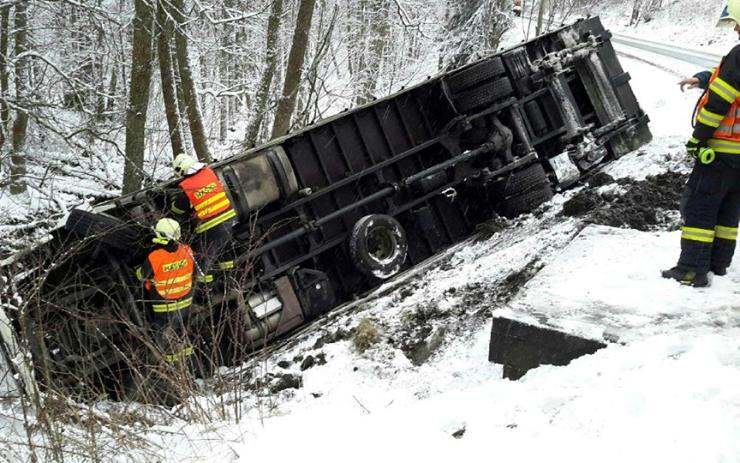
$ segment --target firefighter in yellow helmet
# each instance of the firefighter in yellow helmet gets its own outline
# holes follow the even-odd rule
[[[191,383],[191,367],[193,348],[189,341],[187,332],[188,316],[193,300],[194,279],[196,274],[196,267],[191,249],[187,244],[180,243],[181,232],[179,223],[175,219],[163,218],[158,221],[153,230],[152,247],[143,263],[135,269],[137,278],[142,282],[143,300],[152,338],[152,349],[148,352],[154,356],[154,361],[148,360],[129,380],[127,395],[134,400],[172,405],[182,400],[190,389]]]
[[[705,92],[698,104],[693,133],[686,146],[688,152],[696,161],[684,192],[682,203],[683,226],[681,240],[681,254],[676,266],[661,273],[663,277],[674,279],[689,286],[700,287],[709,285],[708,272],[720,276],[725,275],[731,263],[736,244],[740,214],[740,45],[736,45],[713,71],[706,71],[679,82],[683,91],[684,86],[704,88]],[[733,25],[736,33],[740,34],[740,0],[730,0],[720,15],[720,24]]]
[[[179,190],[171,205],[172,211],[177,215],[184,216],[189,215],[194,222],[194,230],[197,237],[193,244],[202,270],[204,274],[200,279],[200,283],[211,284],[217,272],[231,270],[234,266],[233,252],[229,252],[233,235],[233,227],[237,215],[220,179],[214,170],[184,153],[180,153],[174,158],[173,167],[176,175],[183,178],[178,183]]]
[[[143,283],[144,298],[147,308],[147,317],[156,332],[168,339],[159,339],[157,343],[162,350],[163,359],[167,362],[174,363],[179,362],[192,355],[192,349],[186,341],[186,320],[193,298],[195,267],[192,251],[187,244],[179,243],[181,233],[179,223],[175,219],[164,218],[157,221],[154,231],[153,245],[142,265],[136,268],[136,277]]]

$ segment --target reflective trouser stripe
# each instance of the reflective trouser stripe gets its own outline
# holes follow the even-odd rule
[[[715,237],[718,239],[722,239],[732,241],[737,241],[738,229],[739,228],[735,227],[715,226]]]
[[[706,108],[702,108],[699,112],[697,116],[697,121],[708,126],[715,127],[719,127],[721,122],[724,118],[724,116],[714,113],[710,111],[706,110]]]
[[[192,304],[192,297],[179,301],[170,303],[158,304],[152,304],[152,308],[155,313],[165,313],[172,312],[184,309],[190,307]]]
[[[213,282],[214,278],[214,276],[210,274],[205,274],[207,275],[200,275],[196,277],[197,282],[202,283],[209,283]]]
[[[706,243],[711,243],[714,241],[715,231],[711,230],[697,228],[687,227],[682,227],[682,239]]]
[[[201,223],[195,229],[195,234],[200,234],[235,217],[236,217],[236,213],[232,208],[230,210]]]
[[[171,363],[180,361],[193,354],[193,350],[192,346],[188,346],[179,352],[170,354],[164,354],[164,360]]]
[[[222,270],[229,270],[234,269],[235,265],[235,263],[232,259],[228,261],[224,261],[220,262],[217,264],[219,269]]]

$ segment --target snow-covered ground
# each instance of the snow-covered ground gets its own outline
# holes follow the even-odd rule
[[[658,270],[672,266],[678,256],[679,233],[668,230],[641,231],[585,224],[582,219],[562,217],[562,205],[578,192],[569,190],[534,214],[509,223],[486,239],[458,247],[423,273],[408,276],[404,285],[330,315],[323,325],[300,335],[297,341],[244,366],[252,378],[223,396],[213,393],[192,400],[210,417],[205,425],[181,419],[181,408],[166,412],[143,410],[155,425],[129,424],[120,429],[137,439],[124,445],[107,426],[99,430],[103,461],[323,461],[448,461],[691,462],[740,462],[740,265],[731,266],[728,276],[713,278],[711,288],[693,289],[660,278]],[[690,117],[698,92],[681,93],[675,83],[690,69],[677,69],[655,57],[621,58],[639,101],[650,116],[654,142],[622,158],[606,170],[612,177],[639,179],[669,171],[687,172],[690,167],[682,145],[690,134]],[[502,366],[487,362],[491,315],[508,316],[595,338],[619,336],[608,347],[563,367],[544,366],[530,371],[519,381],[502,380]],[[378,328],[381,341],[360,354],[342,332],[355,328],[362,319],[372,320]],[[275,382],[282,375],[301,377],[302,386],[271,393],[254,384]],[[404,336],[423,341],[435,337],[442,345],[431,355],[416,356],[418,346],[403,344]],[[25,442],[23,427],[11,420],[0,420],[7,441]],[[96,407],[98,414],[121,415],[130,410],[118,404],[100,403]],[[21,460],[29,454],[21,445],[0,443]],[[17,404],[4,404],[3,416],[18,414]],[[664,31],[660,17],[645,31]],[[308,356],[323,360],[302,370]],[[69,461],[85,457],[69,454]],[[233,404],[236,392],[242,402]],[[687,42],[696,38],[687,32]]]

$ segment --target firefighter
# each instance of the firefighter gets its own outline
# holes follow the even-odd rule
[[[681,253],[677,266],[662,272],[662,277],[674,279],[684,284],[696,287],[709,286],[708,271],[718,276],[725,275],[734,255],[740,215],[740,119],[740,82],[740,45],[736,45],[710,74],[705,72],[679,82],[680,86],[702,87],[706,90],[697,107],[694,131],[686,146],[688,153],[696,160],[682,199],[682,210],[683,222],[681,244]],[[720,23],[734,24],[736,33],[740,34],[740,0],[730,0],[720,16]]]
[[[137,278],[142,282],[143,298],[146,308],[146,317],[149,322],[153,345],[146,355],[145,368],[137,368],[124,383],[124,393],[130,399],[144,402],[157,403],[172,406],[181,401],[193,388],[191,369],[193,348],[188,339],[187,318],[193,299],[194,274],[196,267],[190,246],[178,242],[181,233],[179,223],[172,219],[165,218],[158,221],[154,229],[153,245],[143,263],[135,269]]]
[[[194,220],[194,231],[196,235],[194,247],[200,263],[200,267],[204,274],[199,278],[199,282],[207,285],[213,282],[217,271],[229,271],[235,267],[233,252],[226,252],[231,246],[234,222],[237,215],[220,180],[213,169],[197,161],[187,154],[179,153],[173,161],[173,168],[177,176],[184,178],[178,183],[179,191],[171,205],[172,212],[180,216],[191,215]]]
[[[158,221],[154,229],[153,246],[143,264],[136,268],[136,277],[143,283],[144,299],[147,306],[147,318],[151,323],[157,338],[156,343],[160,349],[164,361],[171,364],[180,363],[189,358],[193,351],[187,340],[186,326],[188,313],[193,300],[195,264],[192,252],[188,245],[179,243],[181,232],[178,222],[174,219],[164,218]]]

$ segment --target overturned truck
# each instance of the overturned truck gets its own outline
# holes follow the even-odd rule
[[[596,17],[580,21],[464,67],[427,79],[424,83],[328,119],[213,165],[239,215],[234,237],[237,256],[236,284],[227,285],[191,318],[191,333],[204,333],[213,328],[215,308],[230,325],[217,336],[203,335],[199,343],[221,352],[220,362],[227,364],[306,323],[472,234],[476,225],[498,214],[509,217],[530,211],[608,160],[615,159],[651,140],[647,117],[639,106],[609,40],[610,36]],[[73,211],[64,227],[52,231],[50,240],[2,264],[2,306],[15,334],[33,356],[35,377],[48,386],[96,388],[121,382],[130,371],[147,324],[140,301],[141,291],[132,269],[144,259],[149,226],[166,213],[175,185],[163,184],[96,205],[92,211]]]

